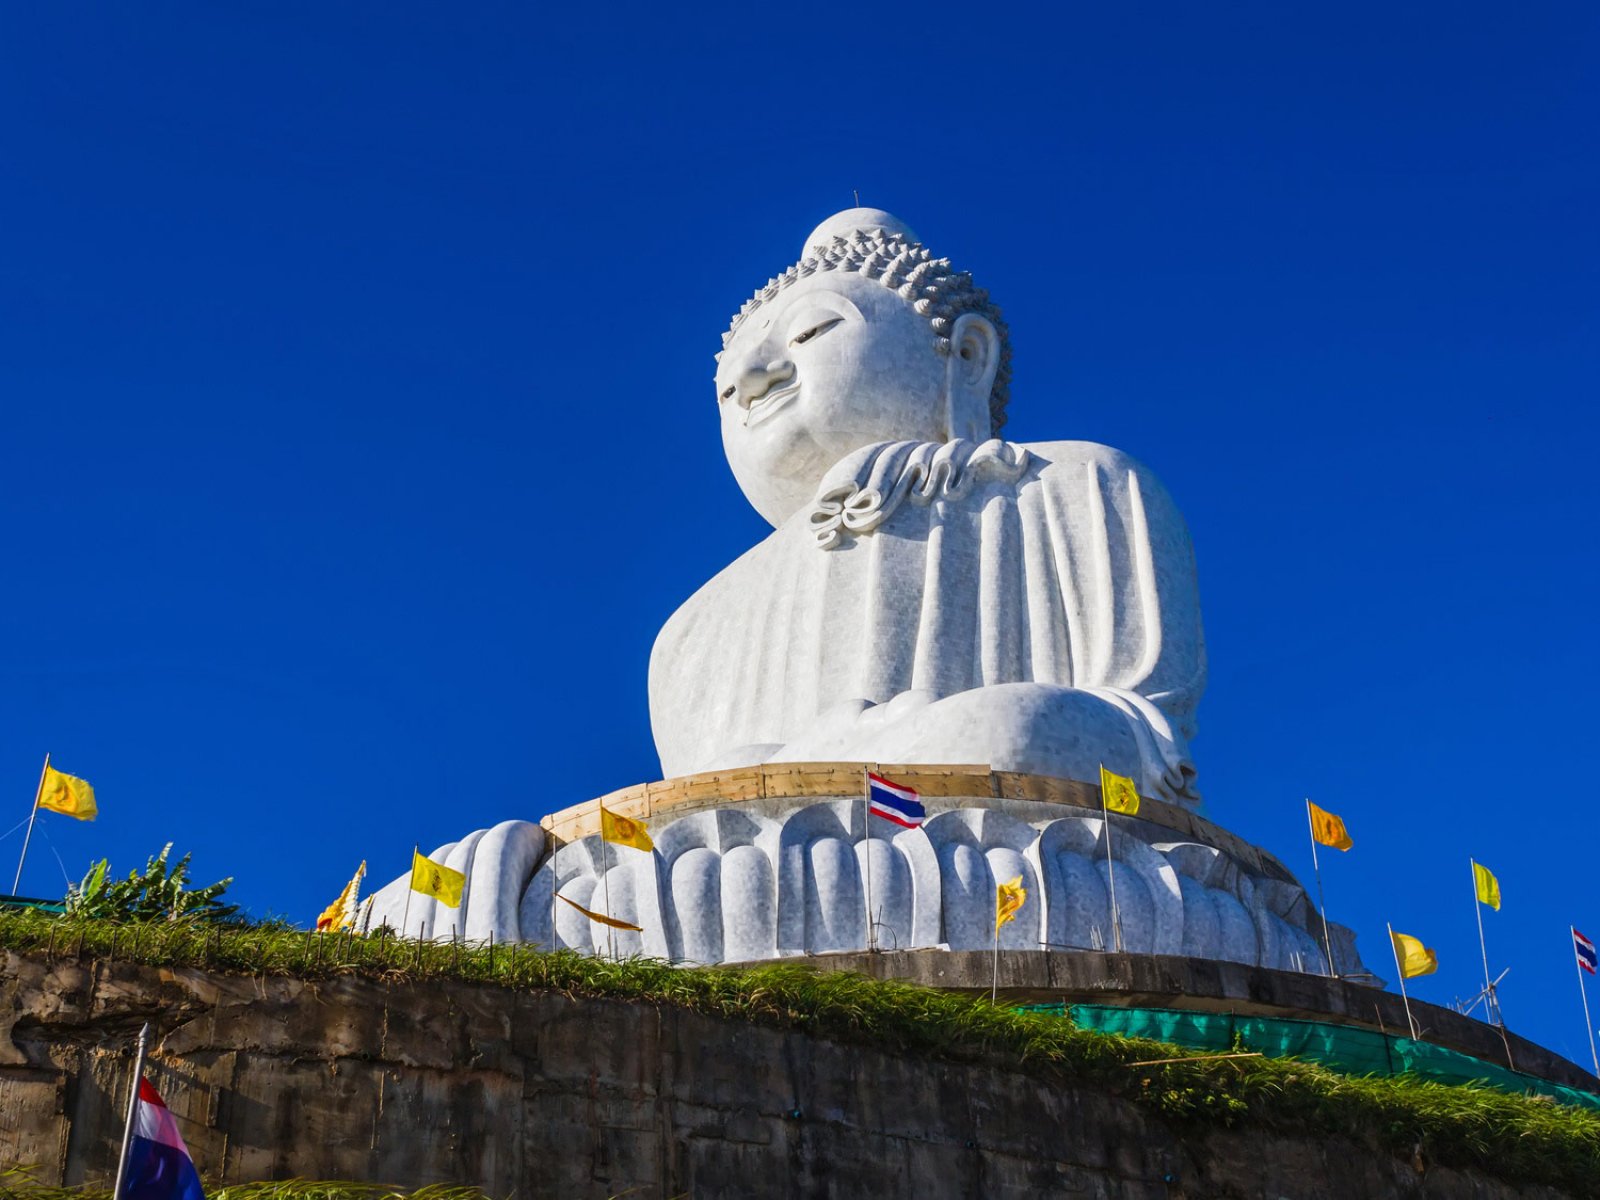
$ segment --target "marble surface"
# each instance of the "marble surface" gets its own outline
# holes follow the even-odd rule
[[[657,745],[667,776],[767,762],[803,761],[985,762],[994,768],[1097,782],[1100,764],[1136,780],[1144,794],[1191,805],[1197,798],[1189,741],[1206,671],[1193,556],[1177,510],[1154,476],[1125,454],[1092,443],[1052,443],[1025,447],[994,440],[981,444],[898,443],[866,448],[828,474],[818,509],[800,513],[707,584],[672,617],[657,639],[651,662],[650,700]]]
[[[807,238],[804,258],[758,291],[736,317],[719,358],[716,383],[724,450],[740,488],[776,530],[695,593],[662,628],[651,656],[651,722],[665,776],[763,763],[824,760],[982,762],[999,768],[1095,782],[1101,764],[1136,779],[1144,793],[1181,803],[1198,802],[1190,743],[1207,672],[1193,552],[1180,512],[1150,470],[1120,451],[1086,442],[1011,443],[997,437],[1009,402],[1009,335],[986,291],[919,244],[905,223],[879,210],[850,210],[827,220]]]
[[[363,905],[361,923],[364,929],[376,929],[385,924],[406,937],[441,940],[462,937],[475,941],[487,939],[492,932],[496,940],[510,940],[518,934],[518,911],[537,864],[546,856],[548,840],[541,826],[522,820],[508,820],[486,830],[475,831],[460,841],[436,847],[427,857],[467,875],[462,904],[456,909],[409,890],[410,870],[372,894]]]
[[[1207,673],[1194,554],[1180,511],[1150,470],[1120,450],[1078,440],[1017,444],[1000,437],[1009,402],[1009,331],[985,290],[924,247],[901,219],[860,208],[831,216],[806,239],[802,260],[758,289],[733,320],[717,362],[716,393],[724,452],[742,491],[775,531],[696,591],[660,630],[650,663],[651,724],[666,776],[784,762],[957,763],[1097,783],[1101,764],[1135,779],[1142,794],[1193,808],[1199,802],[1189,745]],[[1146,820],[1070,815],[971,799],[933,805],[925,826],[906,830],[867,817],[857,796],[709,808],[653,825],[650,853],[582,837],[548,853],[541,829],[512,821],[435,850],[433,858],[468,874],[467,896],[457,911],[408,893],[403,877],[376,894],[368,919],[424,938],[485,937],[703,964],[882,947],[984,949],[992,945],[995,883],[1020,875],[1031,899],[999,938],[1009,948],[1113,948],[1112,883],[1124,949],[1327,973],[1320,923],[1299,884]],[[1332,927],[1333,952],[1342,973],[1362,970],[1349,931]],[[556,896],[640,926],[640,932],[607,930]]]
[[[655,850],[645,852],[587,837],[562,846],[525,875],[531,827],[514,822],[474,834],[432,856],[468,870],[470,886],[460,913],[413,897],[406,933],[445,941],[464,926],[476,939],[516,940],[596,954],[637,955],[704,964],[859,950],[873,942],[882,949],[982,950],[992,946],[996,884],[1021,875],[1029,900],[999,936],[1002,949],[1109,949],[1115,946],[1111,901],[1113,872],[1124,949],[1130,953],[1187,955],[1327,975],[1319,922],[1304,890],[1291,881],[1252,873],[1218,848],[1179,840],[1148,822],[1112,816],[1110,866],[1105,825],[1099,816],[1072,815],[1029,821],[999,807],[930,805],[931,815],[921,828],[905,829],[865,815],[860,798],[835,797],[762,814],[734,807],[701,811],[654,829]],[[370,923],[401,929],[407,876],[377,892]],[[1330,927],[1340,972],[1363,971],[1348,930]],[[555,895],[640,926],[641,932],[610,930],[555,899]]]
[[[1011,350],[1001,313],[967,275],[914,241],[903,223],[877,209],[839,213],[812,232],[802,259],[759,289],[736,315],[718,358],[715,383],[725,455],[747,499],[775,527],[810,502],[823,473],[847,454],[873,442],[911,438],[922,441],[982,440],[997,433],[1005,419]]]

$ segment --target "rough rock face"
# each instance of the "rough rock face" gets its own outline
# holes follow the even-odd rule
[[[661,1007],[455,982],[389,983],[353,976],[307,981],[7,954],[0,990],[0,1160],[38,1164],[43,1182],[106,1182],[113,1168],[132,1032],[147,1018],[157,1030],[151,1069],[204,1173],[229,1182],[287,1176],[481,1184],[492,1194],[526,1196],[854,1196],[985,1197],[1090,1196],[1113,1200],[1219,1197],[1339,1200],[1358,1196],[1554,1200],[1562,1193],[1414,1163],[1341,1138],[1317,1140],[1246,1131],[1178,1130],[1124,1099],[1021,1075],[1001,1063],[942,1063]]]
[[[552,891],[645,927],[643,933],[617,935],[620,951],[707,964],[867,948],[868,891],[879,944],[896,948],[988,949],[991,941],[996,883],[1020,876],[1034,901],[1000,932],[1001,946],[1021,950],[1047,945],[1099,950],[1113,945],[1105,824],[1098,816],[1059,816],[1036,825],[994,808],[961,807],[939,812],[918,828],[896,831],[885,821],[869,832],[859,799],[835,799],[768,817],[736,808],[696,813],[659,830],[654,854],[604,847],[597,836],[563,846],[536,871],[521,904],[519,933],[527,941],[605,953],[608,931],[552,900]],[[1126,828],[1114,842],[1123,943],[1130,952],[1194,956],[1328,975],[1314,911],[1297,883],[1249,873],[1220,849],[1183,840],[1148,843]],[[1346,933],[1340,930],[1340,968],[1345,973],[1363,970]]]
[[[1000,932],[1002,949],[1114,949],[1119,923],[1123,948],[1134,953],[1196,957],[1326,976],[1328,946],[1340,976],[1366,975],[1349,930],[1330,924],[1325,948],[1321,921],[1304,890],[1276,860],[1178,807],[1147,800],[1139,818],[1118,818],[1113,836],[1101,812],[1073,804],[999,797],[927,797],[928,820],[918,828],[902,828],[866,815],[860,796],[830,794],[861,782],[860,764],[807,765],[773,786],[810,789],[751,800],[716,774],[663,784],[733,792],[717,807],[658,805],[651,812],[653,851],[605,844],[597,833],[568,828],[562,842],[526,821],[508,821],[435,850],[430,857],[468,877],[462,907],[448,910],[411,891],[407,872],[374,893],[362,920],[370,928],[385,923],[413,938],[513,941],[706,964],[867,949],[869,910],[877,947],[971,950],[990,947],[996,883],[1021,876],[1031,902]],[[923,768],[917,782],[991,784],[987,770]],[[640,932],[612,931],[556,900],[556,895],[640,926]],[[1013,776],[1036,788],[1072,785],[1039,777]]]

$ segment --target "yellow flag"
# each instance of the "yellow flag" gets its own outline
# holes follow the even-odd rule
[[[1500,891],[1497,878],[1489,869],[1475,862],[1472,863],[1477,898],[1480,903],[1489,905],[1498,912],[1501,902]]]
[[[38,799],[38,807],[82,820],[94,820],[98,814],[93,788],[87,781],[58,771],[52,767],[46,765]]]
[[[1349,850],[1352,846],[1353,842],[1341,818],[1308,801],[1312,834],[1317,843],[1343,851]]]
[[[1391,931],[1391,936],[1402,975],[1407,979],[1432,974],[1437,970],[1438,963],[1435,951],[1427,947],[1417,938],[1401,933]]]
[[[459,907],[466,878],[463,873],[438,864],[414,850],[414,860],[410,886],[414,891],[434,897],[441,903],[451,907]]]
[[[610,811],[601,805],[601,830],[603,840],[616,844],[625,845],[644,851],[653,850],[653,842],[643,823]]]
[[[995,930],[1014,919],[1018,911],[1023,907],[1027,895],[1022,876],[1018,876],[997,886]]]
[[[316,930],[327,932],[337,932],[353,925],[358,907],[359,886],[366,870],[366,864],[364,859],[354,876],[345,887],[338,898],[320,915],[316,923]]]
[[[557,897],[595,922],[618,929],[638,932],[642,932],[642,927],[625,921],[592,911],[557,893]]]
[[[1132,816],[1139,812],[1140,798],[1136,785],[1132,779],[1118,775],[1109,771],[1102,765],[1100,769],[1102,797],[1105,809]]]

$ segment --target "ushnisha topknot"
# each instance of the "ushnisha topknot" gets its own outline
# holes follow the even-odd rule
[[[987,290],[975,286],[969,273],[955,271],[947,258],[936,258],[922,245],[885,228],[865,228],[811,247],[804,258],[760,289],[738,310],[722,340],[724,350],[739,327],[764,303],[773,299],[785,288],[820,271],[854,271],[895,291],[932,324],[937,353],[951,354],[950,336],[957,318],[972,312],[992,322],[1000,337],[1000,360],[989,400],[992,435],[997,435],[1005,423],[1011,372],[1010,334],[998,307],[991,302]]]

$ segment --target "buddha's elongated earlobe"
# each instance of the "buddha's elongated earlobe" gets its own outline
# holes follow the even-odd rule
[[[983,316],[975,313],[966,313],[955,319],[950,334],[950,350],[946,362],[946,407],[945,422],[948,439],[988,440],[991,427],[990,396],[1000,364],[1001,338],[994,324]]]

